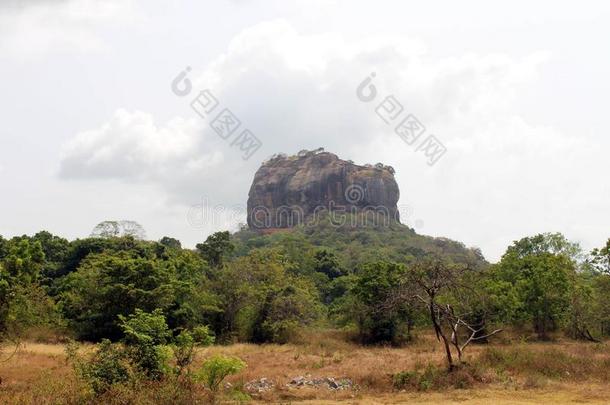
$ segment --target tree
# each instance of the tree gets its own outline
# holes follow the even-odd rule
[[[587,340],[595,342],[600,342],[592,334],[590,330],[594,325],[598,324],[598,319],[599,313],[596,308],[594,294],[594,282],[598,275],[590,272],[581,272],[573,275],[570,303],[567,316],[568,320],[567,330],[567,334],[571,337],[575,339]]]
[[[320,307],[314,283],[302,276],[291,274],[286,270],[292,266],[277,250],[266,249],[253,251],[247,256],[239,258],[227,264],[216,273],[212,283],[214,291],[218,298],[218,304],[221,310],[214,323],[215,332],[223,341],[231,341],[237,339],[261,343],[266,342],[284,343],[290,338],[299,326],[309,324],[320,315]]]
[[[212,267],[217,268],[222,267],[224,259],[231,254],[234,249],[234,246],[231,241],[230,234],[227,230],[222,232],[217,232],[209,236],[204,243],[196,245],[196,248],[200,253]]]
[[[122,337],[122,332],[117,323],[117,315],[129,315],[137,308],[150,312],[157,308],[163,309],[169,326],[173,328],[193,328],[207,324],[218,312],[217,299],[211,289],[210,281],[207,277],[208,268],[203,259],[195,252],[188,250],[168,249],[155,242],[139,242],[127,238],[129,248],[121,251],[113,244],[123,239],[117,239],[99,253],[92,253],[79,260],[78,269],[57,281],[58,299],[64,314],[79,337],[83,339],[96,340],[103,338],[118,339]],[[158,247],[163,247],[157,257]]]
[[[377,262],[363,266],[356,276],[351,290],[352,300],[347,301],[349,306],[346,310],[357,324],[361,341],[367,343],[389,342],[393,344],[399,344],[411,338],[411,331],[414,321],[413,309],[411,301],[407,299],[398,302],[394,300],[405,273],[405,267],[394,263],[382,262]]]
[[[94,238],[78,239],[71,242],[68,251],[67,256],[57,272],[56,277],[62,277],[77,270],[81,264],[89,255],[103,253],[124,253],[129,256],[135,258],[140,258],[153,259],[157,257],[159,249],[157,244],[138,240],[130,236],[123,237],[103,238]]]
[[[313,249],[308,249],[301,247],[300,251],[305,250],[308,254],[298,254],[298,248],[296,252],[290,252],[295,256],[300,257],[300,262],[295,263],[300,273],[307,275],[313,280],[320,294],[321,299],[324,304],[329,305],[335,300],[347,292],[345,281],[347,272],[342,267],[336,254],[329,249],[323,248],[313,251],[313,255],[309,254]]]
[[[45,278],[44,283],[49,285],[52,280],[58,276],[58,271],[66,260],[69,250],[70,244],[68,240],[52,234],[46,231],[41,231],[34,235],[31,240],[40,243],[45,257],[45,261],[41,274]]]
[[[610,275],[610,237],[606,243],[605,247],[595,249],[591,252],[589,261],[599,272],[603,272]]]
[[[182,249],[181,242],[177,239],[166,236],[159,241],[160,244],[173,249]]]
[[[314,257],[314,271],[324,274],[331,280],[346,274],[342,268],[336,255],[331,251],[327,249],[320,249],[315,252]]]
[[[397,296],[397,300],[406,299],[413,296],[423,304],[427,310],[437,338],[443,345],[449,370],[453,370],[456,366],[455,352],[458,362],[462,361],[463,353],[467,346],[474,341],[486,339],[502,331],[500,328],[489,333],[481,334],[485,326],[470,323],[463,308],[469,308],[467,296],[478,293],[470,286],[462,286],[464,275],[469,269],[465,266],[448,263],[438,258],[431,257],[420,260],[410,267],[405,279],[405,287]]]
[[[578,245],[570,243],[561,234],[543,234],[520,239],[507,249],[496,269],[497,279],[511,283],[521,303],[520,313],[522,318],[531,320],[535,331],[541,340],[548,340],[550,331],[555,330],[568,314],[574,277],[576,270],[576,260],[580,256]]]
[[[130,236],[138,240],[144,240],[146,237],[146,233],[143,227],[138,222],[127,220],[121,221],[104,221],[95,226],[91,233],[90,237],[108,238]]]
[[[169,371],[168,365],[169,353],[167,345],[172,335],[168,327],[163,313],[160,309],[156,309],[151,313],[147,313],[137,308],[134,313],[127,316],[119,315],[120,326],[123,331],[124,335],[123,341],[127,349],[127,354],[139,370],[145,373],[148,378],[158,380]]]
[[[176,284],[175,273],[161,262],[154,259],[130,257],[128,252],[115,253],[107,252],[86,256],[76,272],[71,273],[61,282],[60,304],[66,317],[80,338],[91,340],[106,338],[116,340],[122,337],[122,330],[118,324],[118,315],[129,315],[138,308],[149,312],[157,308],[169,310],[175,305]]]
[[[39,242],[43,251],[45,258],[48,262],[60,263],[66,259],[69,246],[69,242],[68,240],[52,234],[47,231],[42,231],[35,234],[31,239],[33,242]]]
[[[9,276],[16,282],[27,284],[38,281],[40,274],[45,262],[45,258],[41,243],[37,241],[33,241],[24,236],[24,237],[13,238],[8,245],[8,251],[3,261],[5,270]]]
[[[528,256],[546,253],[554,255],[563,255],[569,258],[575,262],[582,258],[582,251],[578,243],[571,242],[562,233],[544,233],[529,237],[526,237],[514,242],[507,250],[506,254],[522,258]]]
[[[45,256],[40,242],[24,236],[13,238],[8,241],[0,239],[0,343],[7,340],[12,342],[18,347],[20,341],[28,328],[35,326],[57,327],[61,325],[61,320],[57,312],[55,304],[49,297],[44,289],[40,284],[41,272],[45,264]]]
[[[286,343],[292,338],[299,327],[313,322],[319,315],[320,311],[316,293],[313,284],[304,279],[287,275],[276,280],[276,284],[265,289],[262,304],[257,309],[257,314],[252,325],[252,341],[258,343],[272,342],[281,344]]]
[[[608,239],[604,247],[594,249],[591,253],[587,263],[591,265],[591,273],[588,279],[588,285],[590,289],[591,301],[587,309],[591,314],[591,322],[592,328],[604,336],[610,336],[610,307],[607,302],[610,292],[610,239]]]
[[[595,314],[595,320],[597,325],[596,329],[599,330],[600,334],[606,336],[610,336],[610,305],[608,305],[608,297],[610,297],[610,274],[604,274],[600,274],[595,277],[592,283],[593,293],[593,300],[592,309]]]
[[[1,234],[0,237],[0,260],[1,260],[7,255],[8,251],[8,242]]]
[[[481,319],[484,323],[509,324],[522,322],[529,319],[524,313],[523,304],[517,290],[512,282],[503,278],[498,275],[498,266],[493,266],[481,272],[472,274],[473,283],[478,284],[477,288],[481,293],[474,302],[473,313],[481,313],[481,310],[485,312],[485,318]]]

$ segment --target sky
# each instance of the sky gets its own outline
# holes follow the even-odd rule
[[[610,90],[610,2],[514,1],[500,4],[484,1],[441,1],[267,0],[198,1],[122,0],[3,0],[0,7],[0,234],[7,237],[46,230],[71,239],[87,237],[96,224],[105,220],[134,220],[143,225],[150,240],[173,235],[190,248],[216,230],[235,229],[242,222],[249,187],[258,166],[272,155],[320,147],[359,164],[380,162],[395,167],[403,221],[425,235],[448,237],[480,248],[488,259],[495,262],[514,240],[542,232],[561,232],[587,250],[603,245],[610,235],[609,147],[607,101]],[[377,106],[389,96],[401,104],[404,115],[411,114],[446,148],[445,154],[432,166],[422,151],[404,141],[377,115]],[[203,89],[217,100],[219,110],[227,108],[262,144],[247,161],[239,148],[210,128],[215,115],[198,115],[190,105]],[[357,87],[370,75],[378,97],[370,103],[357,98]],[[188,95],[175,94],[173,80],[184,90],[185,77],[191,85]]]

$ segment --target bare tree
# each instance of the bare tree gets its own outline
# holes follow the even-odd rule
[[[135,221],[124,220],[122,221],[105,221],[98,224],[91,233],[90,237],[97,237],[106,238],[126,236],[131,236],[139,240],[144,240],[146,237],[146,233],[143,227]]]
[[[469,269],[465,266],[449,264],[439,259],[434,258],[421,261],[411,266],[405,281],[405,287],[401,295],[403,299],[411,295],[425,306],[434,329],[437,340],[442,342],[444,348],[449,370],[453,370],[462,361],[464,349],[474,341],[486,339],[502,331],[501,328],[488,333],[484,333],[484,324],[474,324],[468,320],[471,313],[464,311],[460,314],[457,308],[467,307],[468,295],[476,294],[473,284],[466,286],[462,284],[464,273]]]

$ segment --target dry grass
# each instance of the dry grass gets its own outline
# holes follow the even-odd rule
[[[248,381],[265,377],[275,382],[276,390],[261,394],[258,400],[271,402],[288,401],[308,401],[305,403],[323,403],[344,402],[354,404],[393,403],[456,403],[468,400],[473,404],[590,403],[610,403],[610,348],[608,344],[600,345],[567,341],[544,343],[477,345],[469,347],[466,360],[476,371],[476,375],[465,389],[430,386],[424,393],[411,388],[399,393],[393,388],[391,375],[406,370],[421,370],[427,367],[443,368],[443,355],[437,342],[429,335],[420,336],[413,344],[403,348],[363,347],[349,342],[339,332],[325,331],[303,336],[300,343],[284,345],[262,345],[240,344],[198,349],[194,366],[198,367],[205,358],[213,354],[233,355],[241,358],[249,365],[245,370],[228,380],[238,387]],[[76,403],[83,390],[66,361],[63,345],[31,343],[26,345],[9,362],[0,364],[0,376],[3,380],[0,389],[0,403]],[[286,387],[287,382],[294,377],[309,374],[316,377],[351,378],[357,385],[358,389],[335,392],[323,389],[296,389]],[[123,403],[165,403],[158,392],[150,402],[128,400]]]
[[[341,340],[331,332],[320,332],[308,339],[302,339],[308,343],[277,345],[266,345],[238,344],[226,347],[216,347],[204,349],[197,354],[199,358],[221,353],[237,356],[246,361],[248,368],[240,375],[245,381],[265,376],[283,385],[294,376],[310,374],[315,377],[329,376],[338,378],[345,377],[351,378],[363,389],[370,391],[387,391],[392,389],[391,374],[431,362],[442,364],[443,358],[439,346],[429,337],[422,338],[413,345],[402,349],[387,347],[364,347]]]
[[[398,393],[375,395],[363,395],[358,398],[342,402],[355,405],[388,404],[411,404],[426,405],[447,404],[460,405],[464,404],[473,405],[521,405],[560,404],[573,404],[608,405],[610,398],[607,386],[593,385],[578,386],[574,385],[560,385],[562,386],[530,391],[518,391],[494,388],[484,388],[473,390],[455,390],[439,392],[413,393]],[[303,404],[333,404],[339,401],[327,400],[302,401]]]

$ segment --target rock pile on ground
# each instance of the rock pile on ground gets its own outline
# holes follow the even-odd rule
[[[273,389],[275,384],[269,379],[263,377],[259,379],[251,381],[245,384],[245,389],[250,392],[256,392],[261,393]]]
[[[309,376],[299,376],[292,379],[287,385],[288,387],[295,388],[308,387],[319,388],[323,388],[331,390],[344,390],[353,388],[353,384],[352,380],[346,378],[338,379],[331,377],[321,377],[313,378]]]
[[[309,374],[305,376],[298,376],[291,379],[286,385],[286,387],[294,389],[306,388],[306,387],[319,389],[336,390],[344,390],[353,389],[354,385],[353,381],[347,378],[321,377],[313,377]],[[269,379],[265,377],[247,382],[244,387],[247,391],[254,394],[269,391],[275,388],[275,383]]]

